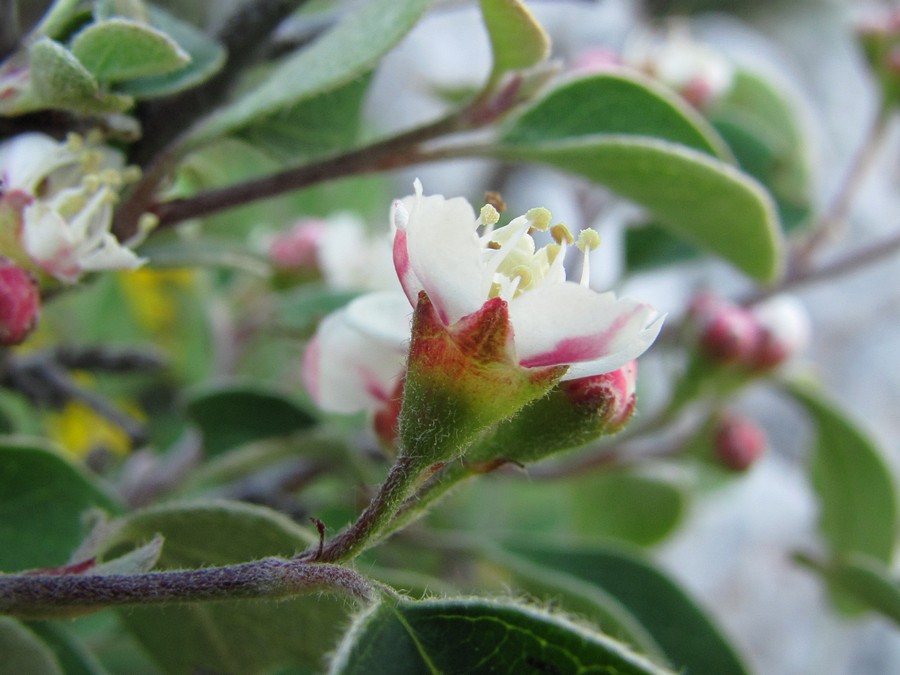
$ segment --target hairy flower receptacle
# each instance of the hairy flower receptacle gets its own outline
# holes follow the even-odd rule
[[[461,455],[484,430],[513,415],[529,403],[543,396],[566,373],[566,367],[524,368],[515,361],[507,303],[499,298],[491,298],[476,312],[449,326],[445,326],[427,294],[422,290],[414,315],[411,341],[399,430],[404,452],[414,452],[423,462],[432,463],[449,460]]]
[[[563,451],[587,444],[602,436],[619,432],[635,412],[637,361],[632,361],[616,371],[579,379],[562,381],[546,395],[523,409],[514,417],[503,422],[477,442],[465,456],[466,461],[483,464],[503,462],[531,463]]]
[[[5,346],[17,345],[24,341],[36,325],[40,312],[41,298],[35,279],[30,273],[5,258],[0,258],[0,345]]]

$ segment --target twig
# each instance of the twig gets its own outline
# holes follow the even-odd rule
[[[41,618],[88,612],[115,605],[158,604],[251,598],[283,598],[305,593],[326,592],[344,595],[363,602],[371,600],[375,594],[375,587],[363,577],[350,569],[335,565],[309,563],[272,557],[237,565],[191,570],[168,571],[129,575],[0,575],[0,614],[9,614],[24,618]]]

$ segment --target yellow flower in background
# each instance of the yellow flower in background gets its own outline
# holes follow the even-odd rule
[[[70,399],[61,410],[48,413],[45,423],[47,436],[66,452],[80,459],[85,457],[94,450],[103,449],[120,456],[127,454],[132,446],[127,435],[122,429],[101,416],[83,402]],[[131,414],[138,412],[132,409]]]
[[[139,324],[148,331],[155,333],[164,333],[170,330],[179,320],[179,295],[191,289],[196,279],[196,271],[189,269],[161,269],[143,268],[118,274],[119,282],[130,308]]]

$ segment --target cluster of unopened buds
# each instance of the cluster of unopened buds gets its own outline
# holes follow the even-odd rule
[[[697,295],[691,303],[688,317],[696,339],[698,353],[713,362],[741,368],[751,372],[764,372],[779,366],[804,350],[810,341],[810,327],[807,313],[799,301],[790,296],[777,296],[749,307],[744,307],[706,292]]]
[[[588,253],[600,243],[596,233],[587,229],[576,236],[564,225],[552,225],[549,211],[538,207],[500,227],[498,210],[487,204],[477,216],[466,200],[424,195],[417,181],[415,194],[392,205],[393,264],[403,292],[384,291],[363,296],[323,320],[304,357],[304,378],[311,396],[324,409],[345,414],[365,410],[373,412],[381,438],[398,444],[401,452],[414,453],[433,463],[462,455],[474,462],[490,462],[502,456],[510,461],[528,462],[622,428],[633,411],[636,365],[633,360],[647,349],[659,333],[663,318],[647,305],[589,288]],[[580,281],[567,280],[564,259],[568,245],[580,248],[585,260]],[[550,242],[540,247],[534,239],[542,231]]]

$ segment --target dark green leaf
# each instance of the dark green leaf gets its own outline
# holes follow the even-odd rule
[[[226,56],[225,49],[211,37],[191,24],[176,18],[161,9],[151,6],[148,11],[151,25],[174,40],[190,57],[189,63],[167,74],[133,79],[122,84],[119,88],[123,92],[138,98],[148,98],[172,95],[201,83],[216,73],[224,64]]]
[[[508,601],[496,601],[481,599],[448,599],[444,600],[383,602],[369,610],[359,618],[339,649],[330,671],[334,675],[396,675],[490,673],[517,675],[545,673],[615,675],[661,674],[669,672],[632,653],[623,645],[601,634],[543,610]]]
[[[90,24],[76,36],[72,43],[72,53],[99,81],[115,82],[134,78],[167,73],[185,66],[190,60],[190,56],[179,47],[177,43],[164,33],[140,22],[119,18]]]
[[[304,596],[284,601],[239,601],[123,610],[121,620],[166,671],[175,673],[220,672],[248,674],[268,672],[277,667],[296,666],[318,671],[325,653],[332,649],[350,610],[343,601],[326,596]],[[191,504],[172,504],[139,512],[125,519],[111,551],[128,549],[148,540],[158,533],[163,535],[165,543],[159,565],[159,569],[181,569],[240,563],[268,556],[290,556],[317,541],[312,534],[286,517],[269,509],[231,502],[199,502]]]
[[[757,182],[725,163],[680,145],[654,139],[620,135],[596,135],[562,141],[520,146],[503,146],[490,150],[489,154],[507,160],[545,163],[600,183],[643,206],[675,233],[724,258],[746,273],[761,280],[772,280],[778,276],[782,263],[782,238],[772,199]]]
[[[331,30],[312,45],[283,61],[261,85],[248,92],[232,104],[215,113],[199,125],[193,140],[197,142],[205,142],[245,127],[252,122],[344,85],[371,70],[383,54],[393,47],[413,26],[428,6],[431,0],[372,0],[354,8]]]
[[[637,618],[663,651],[670,664],[681,672],[702,674],[711,673],[718,675],[746,675],[748,670],[720,630],[683,590],[641,556],[619,548],[550,549],[550,548],[515,547],[516,552],[548,567],[590,582],[614,597]]]
[[[22,624],[10,618],[0,617],[0,675],[64,675],[62,670],[51,649]]]
[[[40,637],[53,651],[65,675],[107,675],[107,671],[67,629],[63,622],[29,622],[27,627]]]
[[[9,572],[32,568],[51,567],[65,564],[82,539],[81,514],[89,509],[98,508],[117,513],[121,508],[115,499],[81,469],[57,453],[35,442],[8,437],[0,441],[0,570]]]
[[[508,72],[527,69],[537,65],[546,59],[550,50],[550,41],[544,30],[523,3],[518,0],[480,0],[481,10],[492,48],[493,64],[488,86],[495,84]]]
[[[857,553],[867,555],[888,564],[892,561],[898,530],[898,502],[894,480],[878,448],[855,424],[811,387],[796,382],[789,386],[789,392],[808,412],[815,426],[816,440],[810,463],[811,478],[820,502],[820,528],[835,557]]]
[[[211,456],[256,440],[289,434],[309,427],[316,423],[316,419],[285,396],[273,391],[268,391],[255,387],[233,387],[208,390],[193,396],[187,403],[187,410],[190,417],[202,430],[205,450]]]
[[[642,77],[620,73],[605,73],[570,80],[554,89],[516,119],[503,135],[503,142],[515,145],[530,145],[600,134],[617,134],[646,136],[681,144],[709,154],[727,159],[730,155],[727,148],[711,126],[692,108],[660,86]]]

